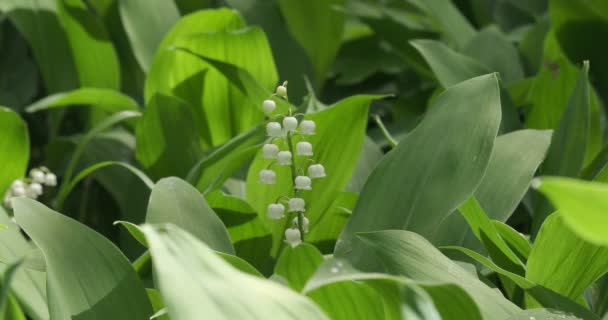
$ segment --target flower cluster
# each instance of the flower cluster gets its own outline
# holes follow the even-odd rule
[[[24,196],[29,198],[36,199],[44,193],[44,186],[49,187],[53,187],[57,185],[57,179],[55,174],[45,167],[38,167],[30,170],[28,178],[18,179],[12,182],[11,186],[4,198],[4,203],[5,207],[9,208],[13,207],[11,201],[13,197],[19,197]]]
[[[292,223],[292,227],[285,230],[285,241],[292,246],[296,246],[303,241],[303,235],[308,232],[309,221],[304,214],[306,210],[305,200],[299,196],[301,192],[312,190],[312,180],[325,177],[326,175],[323,165],[316,163],[313,158],[313,146],[306,138],[315,134],[316,124],[311,120],[298,121],[297,115],[292,115],[291,108],[288,114],[275,117],[281,121],[269,121],[266,126],[266,131],[269,138],[262,148],[263,158],[273,160],[268,167],[259,172],[259,181],[264,184],[276,184],[276,172],[271,169],[273,165],[284,166],[291,166],[293,189],[291,196],[282,196],[273,203],[269,204],[267,208],[267,216],[271,219],[281,219],[285,217],[285,212],[295,213]],[[269,116],[276,110],[276,101],[269,99],[262,103],[263,111]],[[276,92],[273,96],[283,99],[288,100],[287,91],[287,81],[283,84],[277,87]],[[304,158],[305,165],[299,167],[295,157]],[[285,142],[288,150],[283,150],[278,146],[283,144],[274,144],[278,141]],[[294,147],[295,140],[299,140]]]

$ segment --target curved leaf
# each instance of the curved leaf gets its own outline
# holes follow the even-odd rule
[[[0,107],[0,138],[0,163],[2,163],[2,170],[0,170],[0,196],[3,196],[15,179],[22,178],[25,174],[29,159],[29,135],[27,125],[18,114],[6,108]]]
[[[53,94],[42,99],[26,107],[26,112],[33,112],[69,106],[80,105],[88,105],[111,113],[128,110],[139,110],[138,104],[131,98],[115,90],[99,88],[82,88],[71,91]]]

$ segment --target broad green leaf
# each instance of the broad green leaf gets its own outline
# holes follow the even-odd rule
[[[292,0],[277,0],[278,6],[285,20],[286,27],[307,53],[315,69],[318,83],[322,83],[331,64],[340,46],[344,29],[345,20],[345,14],[339,7],[345,6],[346,0],[310,0],[306,1]]]
[[[583,168],[585,163],[585,156],[590,144],[590,92],[588,80],[589,63],[585,63],[579,75],[575,88],[570,97],[559,124],[553,135],[551,146],[541,169],[542,174],[547,175],[557,175],[562,176],[577,177]],[[546,217],[553,211],[550,205],[543,199],[539,199],[535,209],[533,221],[533,232],[536,232]]]
[[[575,300],[579,298],[585,289],[608,270],[608,248],[596,245],[586,241],[575,233],[570,230],[565,220],[565,210],[561,210],[547,218],[543,224],[537,237],[527,262],[526,278],[549,289]]]
[[[164,309],[164,304],[161,297],[159,292],[155,289],[146,288],[146,291],[148,295],[148,297],[152,305],[153,309],[155,313],[150,319],[166,320],[169,320],[168,316],[165,313],[163,317],[163,312],[166,313],[166,309]]]
[[[38,90],[40,86],[39,79],[39,72],[32,57],[30,56],[27,42],[13,27],[10,23],[3,23],[0,28],[0,46],[2,49],[0,52],[0,69],[3,71],[0,74],[0,104],[8,107],[16,111],[20,111],[26,105],[38,94]]]
[[[493,71],[499,72],[502,80],[509,84],[515,81],[520,80],[525,76],[518,52],[515,46],[497,27],[491,26],[477,33],[464,48],[464,53],[478,61]]]
[[[2,170],[0,170],[0,195],[4,195],[8,190],[11,184],[15,179],[22,178],[25,174],[29,159],[29,135],[27,126],[25,122],[18,114],[6,108],[0,107],[0,142],[0,163],[2,163]]]
[[[156,1],[136,0],[120,0],[118,4],[121,20],[131,45],[134,54],[141,68],[147,72],[155,53],[164,36],[175,23],[179,20],[180,16],[177,6],[173,1],[168,1],[160,0]]]
[[[67,35],[76,68],[79,78],[80,85],[86,87],[94,87],[114,89],[120,89],[120,66],[115,48],[110,40],[102,21],[89,10],[86,4],[79,0],[57,0],[56,3],[58,10],[58,17]]]
[[[171,176],[185,177],[192,166],[201,158],[203,153],[196,130],[197,125],[194,120],[192,109],[187,103],[180,99],[162,94],[156,94],[149,102],[137,127],[136,132],[137,143],[136,158],[150,173],[154,179]]]
[[[463,48],[471,39],[475,35],[476,31],[468,21],[465,16],[460,13],[456,6],[449,0],[409,0],[407,1],[416,6],[432,18],[449,40],[459,48]]]
[[[475,192],[475,197],[490,219],[505,222],[516,208],[529,188],[530,182],[545,156],[551,140],[551,135],[549,131],[526,130],[520,130],[500,136],[496,139],[494,148],[488,168],[480,185]],[[442,245],[459,245],[475,250],[481,249],[481,244],[467,225],[461,214],[454,213],[442,222],[441,226],[437,232],[433,242]]]
[[[354,236],[355,232],[391,229],[404,229],[417,232],[427,237],[433,236],[443,219],[449,216],[458,206],[469,198],[481,182],[489,162],[500,121],[500,103],[498,83],[495,75],[488,75],[472,79],[450,88],[437,98],[434,104],[419,125],[411,132],[377,165],[364,186],[357,204],[349,221],[342,232],[336,247],[336,255],[348,255],[357,260],[357,252],[350,252],[357,244]]]
[[[214,319],[310,319],[328,319],[309,299],[271,281],[255,277],[238,271],[218,257],[204,244],[188,233],[172,225],[157,228],[145,225],[143,229],[149,244],[154,264],[156,282],[171,320],[186,320],[197,319],[203,311],[205,316]]]
[[[44,82],[46,89],[51,93],[64,91],[73,89],[78,86],[78,77],[73,62],[69,44],[64,31],[58,20],[55,0],[5,0],[0,2],[0,9],[11,21],[28,41]]]
[[[44,273],[29,269],[23,268],[16,272],[12,287],[12,291],[14,295],[19,301],[26,313],[35,320],[45,320],[49,319]],[[7,228],[0,230],[0,258],[3,263],[11,263],[20,259],[27,258],[27,254],[34,248],[26,239],[17,225],[10,220],[8,216],[0,206],[0,224]],[[4,270],[4,265],[1,270]]]
[[[483,317],[488,319],[499,318],[506,318],[521,310],[497,292],[487,286],[442,254],[423,238],[416,233],[405,231],[380,231],[369,233],[360,233],[359,237],[380,260],[389,274],[404,276],[417,281],[430,282],[445,282],[457,284],[465,290],[476,303]]]
[[[383,297],[373,288],[366,284],[347,281],[327,285],[306,294],[333,320],[368,319],[386,319],[384,320],[394,319],[385,314],[384,303]],[[431,308],[436,312],[431,301]],[[430,302],[426,299],[425,302]]]
[[[279,257],[275,266],[275,274],[279,275],[286,279],[290,287],[296,291],[301,292],[309,278],[314,274],[317,268],[324,260],[320,251],[312,245],[304,243],[295,247],[288,247],[284,249]]]
[[[207,203],[202,194],[192,186],[186,182],[178,178],[171,177],[162,179],[153,187],[149,202],[146,218],[146,223],[172,223],[184,229],[205,243],[214,250],[231,254],[235,254],[232,245],[229,236],[223,223],[217,216],[211,207]]]
[[[520,257],[525,262],[528,258],[531,251],[532,247],[528,240],[522,234],[518,232],[508,225],[499,221],[493,221],[494,226],[500,235],[504,240]]]
[[[410,42],[421,54],[430,66],[441,85],[445,88],[450,87],[468,79],[490,73],[490,69],[476,60],[467,56],[454,51],[441,42],[433,40],[412,40]]]
[[[5,309],[0,309],[0,315],[3,319],[18,320],[27,320],[26,316],[24,314],[19,304],[15,298],[11,295],[9,295],[8,298],[7,305]]]
[[[25,110],[28,112],[33,112],[70,106],[88,105],[94,108],[98,108],[111,113],[128,110],[139,110],[138,104],[131,98],[115,90],[99,88],[82,88],[71,91],[53,94],[42,99],[28,106]]]
[[[580,320],[585,319],[562,311],[549,309],[531,309],[527,310],[524,310],[506,319],[507,320],[528,320],[532,319],[555,320]]]
[[[51,319],[68,319],[72,318],[83,319],[148,319],[152,310],[142,283],[126,258],[110,241],[91,229],[65,216],[51,210],[36,201],[25,198],[14,199],[15,215],[19,224],[44,253],[47,272],[47,289],[49,300],[49,310]]]
[[[2,277],[2,288],[0,288],[0,310],[4,310],[6,307],[9,293],[12,289],[12,282],[16,272],[21,265],[23,261],[19,260],[7,266],[3,273]]]
[[[240,67],[256,77],[259,83],[270,93],[277,84],[277,75],[270,49],[263,31],[257,28],[241,29],[245,26],[238,13],[225,9],[201,11],[187,16],[176,24],[163,40],[151,66],[149,75],[146,81],[145,97],[147,101],[157,92],[174,95],[188,101],[193,107],[194,119],[205,147],[216,146],[225,142],[261,122],[264,117],[260,107],[261,101],[247,96],[218,70],[211,67],[209,63],[189,53],[178,50],[167,50],[172,47],[184,48],[202,56]]]
[[[447,319],[481,319],[479,310],[469,295],[457,284],[440,281],[418,281],[404,277],[381,273],[364,273],[356,269],[346,261],[332,258],[327,260],[320,266],[304,288],[305,293],[317,300],[325,299],[324,303],[334,303],[335,313],[349,315],[356,318],[357,311],[373,313],[374,309],[367,305],[366,297],[361,297],[367,290],[366,285],[376,290],[384,301],[384,319]],[[330,293],[336,293],[350,288],[352,284],[359,284],[361,290],[351,292],[340,297],[335,297],[326,296]],[[345,307],[338,302],[350,303],[360,303],[347,310],[343,310],[349,307],[348,303]],[[374,300],[378,298],[371,296]]]
[[[323,229],[332,227],[324,224],[329,220],[326,214],[339,193],[344,189],[357,163],[357,157],[360,153],[365,134],[367,122],[368,104],[378,96],[355,96],[340,101],[323,111],[306,115],[304,119],[313,120],[316,124],[316,134],[307,139],[313,146],[314,160],[324,166],[328,176],[321,179],[315,179],[312,190],[301,194],[306,203],[306,215],[310,222],[310,233],[306,236],[307,241],[323,240]],[[293,184],[290,169],[286,166],[272,166],[277,174],[277,183],[273,185],[264,185],[259,182],[259,171],[266,168],[272,160],[264,159],[260,150],[250,167],[247,178],[247,200],[272,229],[274,242],[273,255],[277,254],[283,240],[285,227],[291,224],[291,219],[277,220],[269,220],[266,215],[266,209],[268,205],[275,202],[279,196],[292,196]],[[309,163],[304,159],[296,163],[305,172]],[[284,150],[289,149],[284,141],[279,146]]]

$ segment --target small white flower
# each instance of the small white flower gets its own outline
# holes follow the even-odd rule
[[[287,131],[295,131],[298,125],[298,120],[294,117],[292,117],[288,116],[283,119],[283,126],[286,132]]]
[[[305,210],[305,203],[304,199],[300,198],[290,198],[288,202],[289,212],[304,212]]]
[[[274,171],[266,169],[260,171],[259,176],[261,183],[266,184],[275,184],[276,182],[276,175]]]
[[[312,146],[310,143],[305,141],[301,141],[296,144],[296,154],[300,156],[311,156],[313,155]]]
[[[37,196],[42,195],[43,193],[43,188],[41,184],[39,183],[34,182],[29,185],[26,192],[34,194]]]
[[[38,169],[32,169],[30,172],[30,176],[34,182],[39,183],[43,183],[45,179],[45,174],[42,170]]]
[[[303,220],[303,229],[305,233],[308,233],[309,229],[309,221],[304,215],[302,222]],[[293,220],[293,225],[296,227],[298,227],[298,217],[295,217]]]
[[[267,208],[267,214],[268,218],[273,219],[280,219],[284,217],[285,208],[283,204],[278,204],[272,203],[274,204],[269,204]]]
[[[17,188],[20,187],[25,188],[25,184],[22,180],[18,179],[14,181],[13,181],[11,185],[11,189]]]
[[[28,188],[26,188],[26,194],[25,196],[32,199],[37,199],[39,195],[37,190],[33,189],[28,186]]]
[[[27,195],[26,194],[26,188],[23,186],[18,186],[14,188],[12,188],[12,195],[16,197],[23,196]]]
[[[269,122],[266,126],[267,134],[268,136],[273,137],[279,137],[283,135],[283,132],[280,123],[276,122]]]
[[[292,161],[292,155],[290,151],[281,151],[278,153],[277,160],[277,164],[280,165],[291,165]]]
[[[285,86],[281,85],[276,88],[276,94],[281,97],[286,98],[287,96],[287,88]]]
[[[296,228],[290,228],[285,230],[285,240],[290,246],[295,247],[300,244],[301,244],[301,235],[300,231]]]
[[[301,133],[305,135],[314,135],[315,133],[316,125],[314,121],[310,120],[303,120],[300,125]]]
[[[275,101],[271,100],[264,100],[263,103],[263,110],[265,114],[270,114],[275,110],[276,106],[276,105]]]
[[[11,197],[8,193],[6,197],[5,195],[4,201],[4,203],[3,201],[5,207],[11,209],[12,209],[12,195]]]
[[[326,177],[325,168],[320,164],[309,165],[307,172],[308,170],[308,176],[313,179]]]
[[[295,179],[295,189],[302,190],[310,190],[312,189],[311,186],[312,183],[310,178],[306,176],[297,176]]]
[[[45,175],[44,184],[45,185],[49,187],[53,187],[57,185],[57,179],[55,174],[51,173],[48,173]]]
[[[263,158],[268,159],[275,159],[277,156],[279,152],[279,148],[277,145],[273,144],[265,144],[262,149],[263,153]]]

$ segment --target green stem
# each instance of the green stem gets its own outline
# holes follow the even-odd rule
[[[396,147],[398,143],[396,139],[392,136],[383,123],[379,116],[380,115],[374,114],[373,117],[376,123],[382,132],[391,147],[392,148]]]
[[[298,193],[298,191],[295,187],[295,178],[297,177],[295,161],[295,155],[292,144],[292,140],[291,138],[292,132],[288,132],[286,138],[287,143],[290,151],[292,155],[292,162],[290,166],[292,175],[292,179],[291,179],[294,191],[294,197],[297,197]],[[297,213],[298,224],[298,228],[300,232],[302,243],[304,240],[304,231],[303,220],[304,216],[302,211]]]

